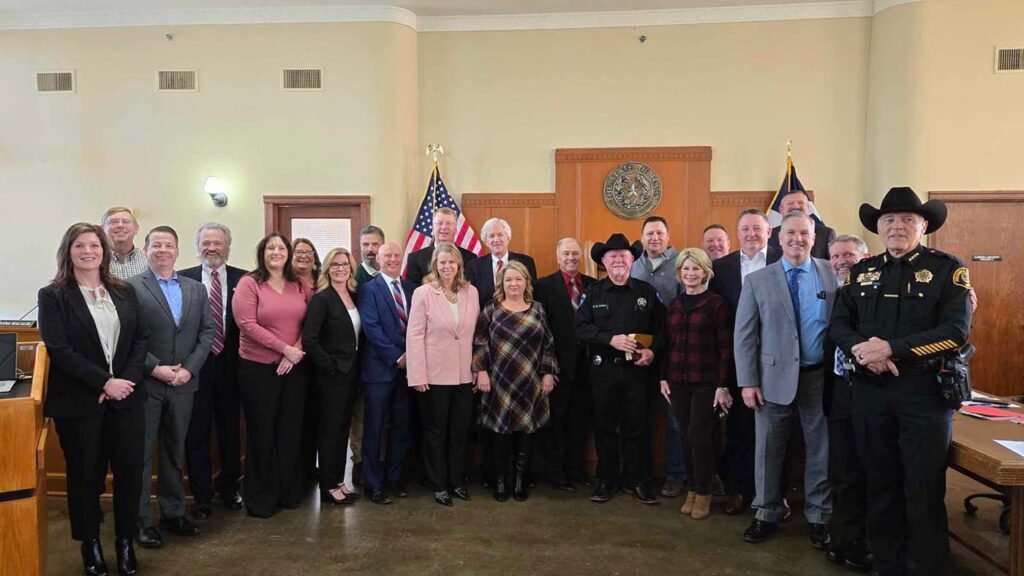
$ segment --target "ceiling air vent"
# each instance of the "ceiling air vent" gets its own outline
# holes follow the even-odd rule
[[[284,69],[282,79],[282,89],[292,91],[323,91],[323,80],[322,69]]]
[[[1024,71],[1024,48],[997,48],[996,53],[995,72],[1019,72]]]
[[[71,93],[75,92],[75,73],[72,71],[58,71],[54,72],[36,72],[36,90],[40,93]]]
[[[161,92],[194,92],[198,91],[197,70],[160,70],[157,74],[158,85],[157,90]]]

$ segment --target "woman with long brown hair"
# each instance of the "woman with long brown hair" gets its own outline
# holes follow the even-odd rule
[[[118,569],[121,574],[136,574],[136,562],[133,548],[142,484],[146,388],[138,385],[143,378],[147,334],[138,317],[139,307],[134,290],[109,273],[110,248],[101,226],[79,222],[66,230],[57,253],[58,270],[53,281],[38,292],[40,334],[51,360],[44,414],[54,419],[66,464],[68,513],[74,539],[79,541],[86,575],[108,574],[99,538],[101,465],[106,466],[100,455],[105,452],[114,476],[114,518]]]
[[[301,331],[311,293],[292,272],[292,247],[282,234],[273,232],[261,240],[257,247],[256,269],[241,279],[234,292],[232,307],[240,332],[239,388],[246,421],[247,434],[243,499],[248,515],[265,518],[274,514],[278,507],[297,508],[302,498],[302,475],[299,469],[299,452],[307,381]]]

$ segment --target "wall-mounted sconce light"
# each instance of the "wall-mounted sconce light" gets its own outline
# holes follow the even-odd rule
[[[228,201],[225,185],[216,177],[208,177],[205,182],[204,186],[204,190],[210,197],[214,205],[218,207],[223,207],[227,205]]]

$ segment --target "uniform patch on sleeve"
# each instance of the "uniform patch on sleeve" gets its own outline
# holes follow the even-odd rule
[[[968,269],[965,267],[961,267],[954,271],[952,278],[952,283],[965,289],[970,290],[971,288]]]

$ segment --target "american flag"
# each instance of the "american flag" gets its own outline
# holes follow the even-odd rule
[[[402,273],[404,277],[409,254],[432,244],[432,224],[433,216],[437,209],[446,207],[455,211],[457,215],[457,229],[455,237],[455,244],[474,253],[479,256],[483,252],[483,248],[474,231],[464,217],[458,205],[448,192],[440,176],[439,169],[436,162],[420,207],[417,212],[413,226],[408,234],[402,268]]]
[[[790,191],[804,191],[805,189],[797,176],[795,166],[790,155],[787,159],[787,167],[785,176],[779,190],[773,198],[767,212],[768,219],[770,226],[775,227],[780,226],[785,215],[781,213],[781,202],[783,197],[787,195]],[[823,220],[813,202],[808,197],[808,215],[812,217],[816,222],[824,224]]]

